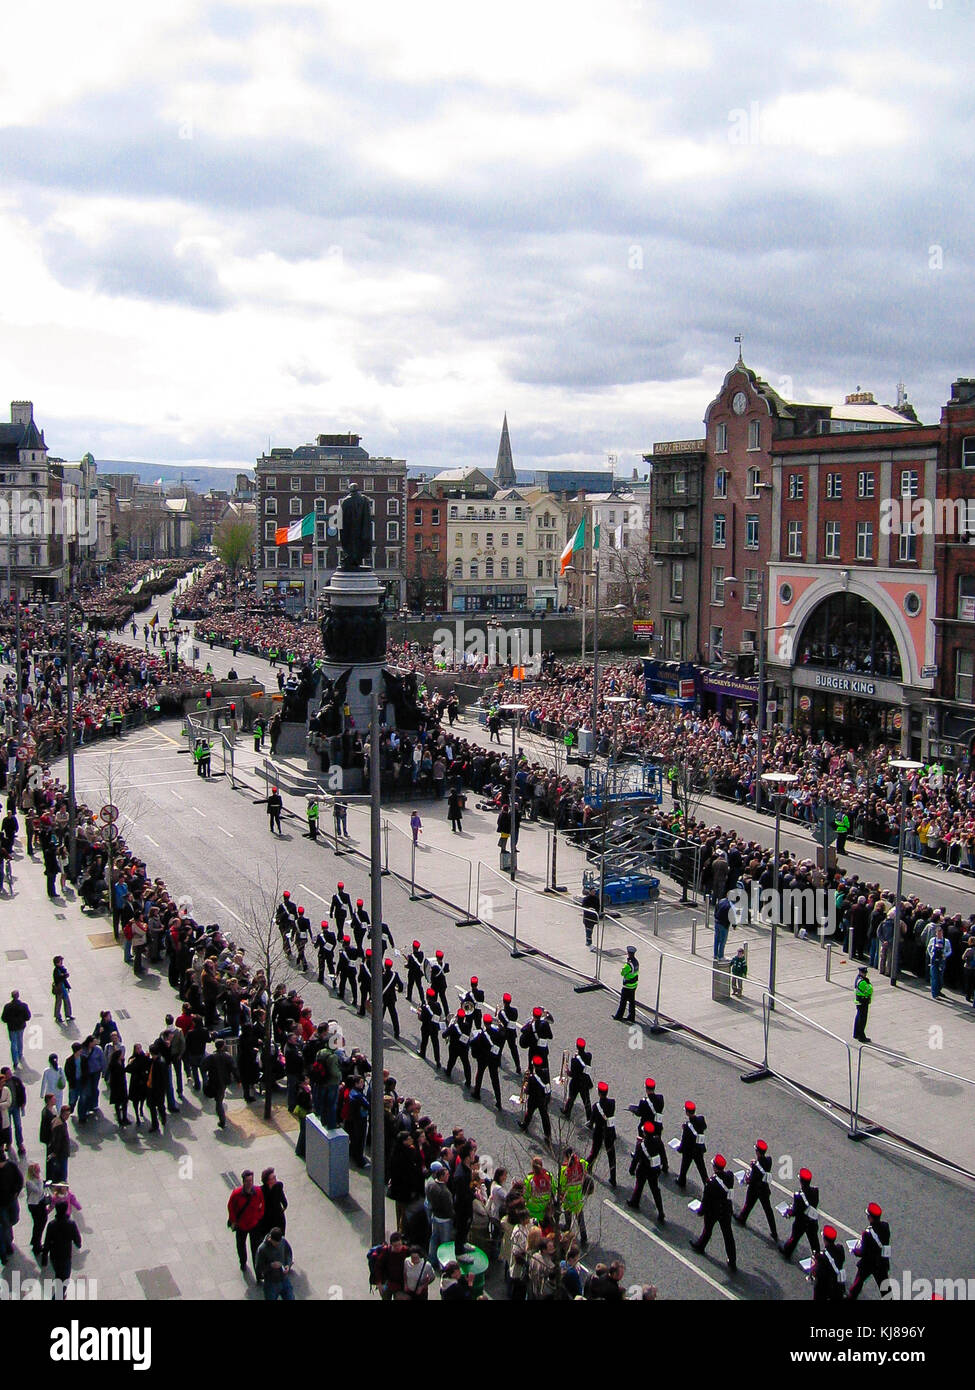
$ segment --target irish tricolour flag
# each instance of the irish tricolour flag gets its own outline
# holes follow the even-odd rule
[[[574,534],[568,541],[560,557],[560,576],[564,574],[566,569],[570,564],[575,553],[584,549],[585,541],[585,522],[584,518],[580,522]]]
[[[278,527],[275,532],[276,546],[292,542],[313,538],[315,521],[314,512],[292,522],[288,527]]]

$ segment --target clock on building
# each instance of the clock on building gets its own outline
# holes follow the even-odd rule
[[[735,413],[740,416],[744,413],[747,407],[747,397],[744,391],[738,391],[733,398],[732,403],[732,407]]]

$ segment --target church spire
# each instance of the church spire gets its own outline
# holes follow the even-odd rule
[[[493,480],[498,489],[506,489],[516,486],[516,477],[512,457],[506,413],[505,412]]]

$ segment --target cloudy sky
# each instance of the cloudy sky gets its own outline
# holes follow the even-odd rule
[[[29,397],[55,454],[249,465],[267,445],[297,445],[324,431],[357,430],[370,450],[431,468],[493,463],[505,409],[517,467],[602,464],[614,452],[628,471],[655,440],[693,436],[743,337],[746,361],[794,399],[837,400],[859,385],[890,402],[901,379],[923,419],[934,420],[955,375],[975,375],[971,56],[975,49],[975,0],[753,0],[658,4],[651,0],[495,0],[488,6],[437,0],[128,4],[55,2],[6,8],[0,50],[0,401]]]

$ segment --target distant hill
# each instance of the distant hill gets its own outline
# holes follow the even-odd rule
[[[142,483],[154,484],[161,478],[165,487],[183,482],[198,493],[205,493],[213,489],[233,492],[237,473],[243,471],[253,478],[254,470],[243,469],[236,465],[228,466],[188,466],[182,467],[129,460],[112,460],[98,458],[96,462],[99,476],[111,473],[136,474]]]

